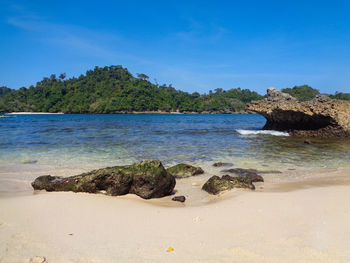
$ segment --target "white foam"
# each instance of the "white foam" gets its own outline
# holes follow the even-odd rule
[[[239,134],[244,135],[265,135],[282,136],[289,136],[289,133],[285,132],[270,130],[246,130],[238,129],[236,130]]]

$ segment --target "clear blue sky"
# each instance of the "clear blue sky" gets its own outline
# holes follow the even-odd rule
[[[157,80],[159,84],[171,84],[178,89],[191,92],[196,91],[203,93],[216,88],[226,89],[239,87],[252,89],[264,94],[267,87],[285,88],[303,84],[308,84],[324,92],[331,93],[336,91],[350,92],[350,1],[326,0],[285,0],[179,1],[134,1],[130,0],[116,1],[46,1],[14,1],[0,0],[0,86],[5,85],[11,88],[17,88],[34,84],[45,76],[66,72],[68,77],[77,76],[96,66],[115,65],[122,65],[134,73],[144,73]]]

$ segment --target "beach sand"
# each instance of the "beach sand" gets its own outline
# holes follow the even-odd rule
[[[339,180],[319,180],[305,184],[291,182],[268,187],[266,181],[264,190],[251,191],[237,190],[209,199],[205,203],[193,202],[190,195],[184,204],[170,201],[171,197],[147,201],[131,195],[116,197],[83,193],[59,192],[46,193],[42,192],[28,195],[4,196],[0,197],[0,262],[30,262],[30,258],[37,256],[45,257],[48,262],[89,262],[93,263],[102,262],[179,262],[208,263],[215,262],[240,263],[245,262],[254,263],[337,262],[350,262],[350,186],[347,174],[342,173],[343,177]],[[186,180],[177,185],[178,194],[184,193]],[[174,251],[166,252],[171,247]]]

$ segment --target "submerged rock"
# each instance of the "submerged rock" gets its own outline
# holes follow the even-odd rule
[[[186,199],[185,196],[176,196],[172,198],[172,201],[183,202],[185,202]]]
[[[171,194],[176,184],[175,179],[172,175],[168,174],[160,161],[144,161],[139,163],[131,165],[110,167],[92,171],[78,175],[65,178],[61,177],[47,175],[36,178],[32,185],[35,190],[60,191],[86,192],[91,193],[105,192],[108,195],[116,196],[130,193],[135,194],[145,199],[164,197]]]
[[[317,137],[321,138],[344,137],[350,137],[350,101],[345,101],[332,99],[325,95],[320,95],[311,101],[301,102],[289,95],[272,88],[267,89],[267,98],[259,101],[254,101],[247,106],[247,110],[249,110],[263,115],[267,121],[264,127],[265,130],[271,130],[288,131],[291,135],[301,137]]]
[[[231,163],[230,163],[217,162],[212,165],[215,167],[230,166],[234,165]]]
[[[229,175],[225,175],[220,178],[219,176],[213,176],[203,185],[202,189],[211,194],[215,195],[220,193],[221,192],[235,188],[245,188],[253,190],[256,188],[253,184],[251,179],[243,177],[233,177]]]
[[[202,174],[205,172],[201,169],[203,168],[193,166],[186,164],[179,164],[177,165],[176,165],[167,169],[167,172],[176,178],[184,178],[201,174]]]

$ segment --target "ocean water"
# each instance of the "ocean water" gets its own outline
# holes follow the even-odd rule
[[[68,175],[108,166],[130,164],[137,161],[155,159],[161,160],[166,167],[181,162],[209,167],[216,161],[229,162],[236,167],[266,169],[325,168],[350,167],[350,140],[311,140],[313,144],[305,144],[303,139],[290,137],[287,133],[261,130],[265,123],[265,119],[259,115],[202,115],[196,114],[180,115],[168,114],[146,115],[18,115],[14,117],[0,118],[0,177],[7,178],[14,176],[20,180],[27,177],[29,181],[39,174]]]

